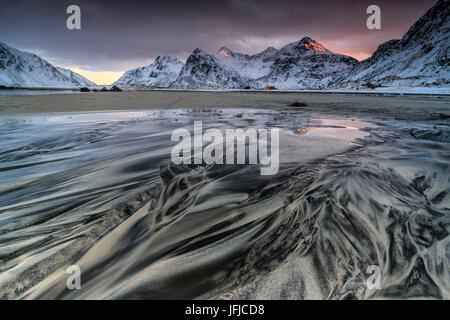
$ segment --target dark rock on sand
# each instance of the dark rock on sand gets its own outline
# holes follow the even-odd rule
[[[112,92],[121,92],[122,90],[118,87],[114,85],[110,90]]]
[[[301,102],[296,102],[298,101],[294,102],[288,105],[288,106],[295,107],[306,107],[307,105],[308,104]]]

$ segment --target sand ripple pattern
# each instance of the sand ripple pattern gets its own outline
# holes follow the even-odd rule
[[[52,243],[51,248],[57,248],[54,238],[61,234],[61,243],[69,241],[92,228],[86,217],[88,211],[92,222],[113,208],[112,199],[124,198],[114,204],[131,202],[136,205],[121,208],[131,212],[117,222],[108,233],[70,260],[60,264],[55,272],[40,279],[17,296],[32,299],[141,299],[179,298],[338,299],[428,298],[450,299],[450,141],[439,138],[433,139],[436,128],[420,127],[421,132],[429,133],[417,137],[409,126],[378,123],[378,127],[368,127],[358,131],[364,134],[346,141],[329,152],[317,152],[313,149],[296,150],[309,144],[282,147],[288,155],[277,176],[260,176],[258,166],[183,165],[177,166],[162,157],[152,162],[157,168],[148,169],[148,157],[142,158],[133,152],[127,155],[130,161],[120,161],[121,181],[81,190],[75,195],[71,195],[70,207],[64,206],[65,196],[41,199],[39,203],[52,203],[52,209],[25,211],[19,220],[13,216],[37,204],[31,199],[12,206],[12,210],[2,203],[0,246],[4,275],[11,282],[18,273],[17,265],[44,250],[46,243]],[[319,133],[296,131],[300,123],[290,123],[285,126],[287,145],[292,137],[305,141],[312,137],[312,145],[322,143],[328,132]],[[82,289],[70,291],[66,287],[65,265],[78,264],[82,271]],[[381,290],[368,290],[366,268],[374,264],[381,268]],[[284,121],[279,115],[260,116],[261,121],[250,125],[261,126]],[[107,130],[73,138],[102,141],[110,136]],[[54,141],[38,152],[67,147]],[[228,125],[244,120],[228,121],[236,116],[232,114],[226,117],[214,116]],[[77,178],[81,172],[60,172],[51,175]],[[58,222],[76,207],[77,214],[64,221],[64,229]],[[24,238],[24,243],[15,242],[25,230],[34,237]],[[17,149],[1,153],[3,159],[18,154]],[[18,192],[23,186],[7,187],[2,193]],[[303,127],[311,125],[311,119],[303,119]],[[346,129],[337,125],[332,130]],[[93,168],[98,168],[98,162],[94,161]],[[439,130],[438,137],[446,137]],[[30,147],[26,152],[37,152]]]

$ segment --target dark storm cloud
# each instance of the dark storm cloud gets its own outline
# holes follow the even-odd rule
[[[397,1],[351,0],[304,0],[258,0],[188,1],[184,0],[168,1],[90,1],[82,0],[62,1],[2,0],[0,6],[0,40],[12,46],[36,52],[56,63],[77,66],[92,70],[120,71],[150,61],[158,55],[166,53],[185,58],[197,47],[213,52],[223,45],[233,50],[254,54],[270,45],[279,46],[306,36],[310,36],[332,50],[349,54],[370,54],[381,42],[399,37],[422,15],[434,4],[436,0],[401,0]],[[371,31],[366,29],[366,8],[371,4],[380,5],[382,12],[382,31]],[[66,7],[71,4],[80,5],[82,13],[82,30],[71,31],[66,28]]]

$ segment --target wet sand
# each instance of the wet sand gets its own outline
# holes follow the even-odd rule
[[[138,299],[142,298],[289,299],[450,298],[450,160],[449,99],[435,97],[265,93],[161,92],[125,92],[23,97],[0,97],[3,140],[0,144],[0,260],[0,297],[4,299]],[[275,126],[283,128],[282,144],[283,164],[278,175],[265,178],[248,166],[176,166],[167,161],[171,129],[192,125],[193,119],[202,119],[213,126],[245,128]],[[71,291],[66,288],[66,267],[72,264],[80,265],[83,273],[82,290]],[[369,290],[366,285],[368,265],[381,266],[381,290]],[[88,112],[129,109],[142,110],[128,113]],[[306,103],[307,107],[287,107],[294,101]]]
[[[122,110],[163,109],[221,108],[251,108],[266,109],[289,108],[288,105],[296,101],[306,103],[306,107],[296,107],[300,112],[328,114],[346,117],[374,117],[379,119],[441,122],[446,117],[450,116],[450,97],[445,96],[407,95],[409,96],[392,95],[308,93],[258,92],[204,92],[182,91],[127,91],[125,92],[105,92],[78,94],[63,94],[32,96],[0,96],[0,115],[10,115],[28,113],[57,112],[76,112]]]

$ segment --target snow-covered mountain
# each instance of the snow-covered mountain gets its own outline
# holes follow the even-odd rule
[[[213,54],[207,53],[197,48],[188,58],[178,77],[172,86],[177,87],[185,87],[194,88],[198,87],[227,88],[240,88],[246,85],[248,81],[239,74],[231,64],[224,63],[221,53]]]
[[[242,88],[246,87],[257,88],[272,86],[282,89],[324,88],[339,76],[349,71],[357,62],[354,58],[334,53],[326,49],[320,44],[309,38],[305,37],[299,41],[287,45],[279,50],[270,47],[262,52],[251,56],[234,52],[223,46],[218,52],[212,54],[196,49],[188,59],[179,76],[172,86],[178,87]]]
[[[271,47],[255,55],[242,54],[223,47],[213,54],[196,48],[184,64],[174,56],[159,56],[154,63],[147,66],[127,71],[114,85],[138,85],[164,87],[235,89],[246,88],[262,89],[268,86],[280,89],[357,89],[375,86],[405,88],[432,87],[450,87],[450,0],[441,0],[412,26],[402,39],[388,41],[380,45],[372,57],[360,62],[351,57],[334,53],[326,49],[323,45],[308,37],[289,44],[278,50]],[[78,74],[66,69],[56,67],[32,53],[23,52],[0,43],[0,85],[9,86],[46,86],[59,87],[92,86],[96,84]]]
[[[147,66],[127,71],[121,78],[114,83],[116,85],[139,85],[154,86],[167,87],[176,80],[184,64],[175,57],[165,55],[163,56],[158,56],[154,62],[154,63]]]
[[[364,86],[369,82],[375,86],[404,87],[449,86],[450,80],[450,0],[441,0],[418,20],[400,40],[391,40],[381,44],[372,56],[356,65],[349,75],[338,80],[334,87],[355,88]]]
[[[90,86],[95,84],[82,76],[69,70],[61,68],[57,68],[48,62],[34,54],[18,50],[0,42],[0,85],[6,86],[29,87],[67,87]]]
[[[283,47],[276,53],[276,57],[274,61],[271,65],[268,73],[263,77],[254,81],[253,87],[273,86],[280,89],[322,89],[326,88],[339,77],[349,72],[358,61],[351,57],[331,52],[311,38],[306,37],[298,41],[287,45]]]

